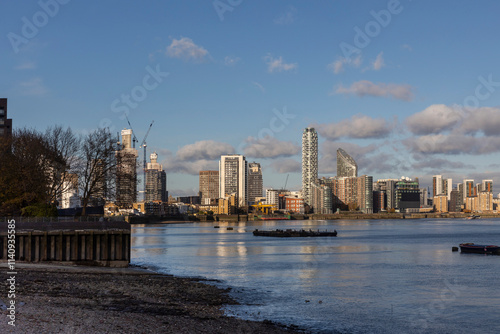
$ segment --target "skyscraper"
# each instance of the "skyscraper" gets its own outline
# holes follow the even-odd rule
[[[260,163],[252,162],[254,163],[248,163],[248,202],[254,205],[257,197],[262,197],[263,193],[263,186],[262,171]]]
[[[201,204],[204,205],[211,205],[215,200],[219,198],[219,171],[199,171],[199,189]]]
[[[241,207],[247,206],[248,192],[248,171],[247,162],[244,156],[235,154],[233,155],[222,155],[219,164],[219,197],[224,198],[234,194],[238,197],[238,206]]]
[[[311,127],[304,129],[302,137],[302,196],[305,202],[310,205],[312,202],[311,186],[313,182],[316,182],[318,175],[318,137],[317,133],[315,129]]]
[[[358,167],[354,159],[346,153],[343,149],[339,148],[337,151],[337,176],[340,177],[357,177],[357,171]]]
[[[145,202],[160,201],[165,202],[169,199],[167,197],[166,182],[166,174],[163,169],[162,165],[157,162],[158,156],[156,152],[155,152],[150,155],[150,163],[147,163],[146,171],[145,196]]]
[[[0,137],[5,136],[9,136],[12,132],[12,119],[8,119],[7,116],[7,99],[5,98],[0,98]]]
[[[136,170],[138,153],[136,149],[131,147],[132,141],[132,129],[125,129],[121,131],[122,138],[121,149],[116,152],[117,162],[116,187],[116,203],[119,208],[131,208],[133,204],[137,199],[137,168]]]

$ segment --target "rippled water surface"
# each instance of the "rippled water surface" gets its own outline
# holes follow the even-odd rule
[[[150,267],[161,272],[182,276],[200,276],[223,281],[224,285],[232,287],[233,295],[242,305],[228,307],[227,312],[246,319],[261,320],[267,319],[300,326],[319,333],[500,333],[500,256],[453,253],[451,248],[463,242],[500,244],[500,220],[433,220],[284,221],[233,223],[220,222],[217,230],[212,223],[137,225],[133,227],[132,247],[132,262]],[[292,228],[338,230],[338,237],[306,238],[282,238],[254,237],[251,232],[256,229]]]

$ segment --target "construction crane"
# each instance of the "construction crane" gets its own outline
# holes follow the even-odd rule
[[[154,120],[153,120],[150,125],[138,149],[143,148],[143,155],[144,153],[143,160],[143,181],[144,185],[143,191],[145,195],[146,185],[146,165],[147,167],[146,159],[146,149],[147,145],[146,140],[150,131],[152,126],[153,126]],[[125,115],[126,117],[127,122],[129,126],[132,131],[132,136],[133,146],[134,150],[136,146],[134,143],[139,142],[132,127],[127,115]]]
[[[136,136],[135,137],[135,132],[134,132],[130,122],[127,115],[125,113],[126,119],[127,121],[129,126],[132,131],[133,139],[132,138],[133,143],[133,147],[135,150],[135,143],[139,141],[138,140]]]
[[[145,195],[146,187],[146,165],[147,167],[146,158],[146,149],[147,145],[146,140],[150,131],[152,126],[153,126],[154,120],[153,120],[150,125],[140,146],[138,148],[143,147],[144,156],[143,159],[143,175],[144,189],[144,193]]]
[[[283,190],[286,190],[287,183],[289,175],[288,173],[287,175],[284,187],[283,186]]]

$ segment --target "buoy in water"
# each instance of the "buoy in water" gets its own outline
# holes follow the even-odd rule
[[[453,248],[452,246],[452,251],[454,252],[458,251],[458,247],[454,246]]]

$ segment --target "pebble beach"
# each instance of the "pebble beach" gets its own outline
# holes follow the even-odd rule
[[[268,321],[261,322],[248,321],[226,316],[221,309],[224,305],[238,303],[228,295],[228,291],[207,283],[200,279],[177,277],[154,273],[141,268],[116,268],[31,264],[18,264],[16,279],[16,312],[15,327],[8,324],[7,310],[5,305],[8,301],[6,293],[2,293],[0,299],[2,318],[0,325],[0,333],[190,333],[298,333],[298,328],[282,326]],[[7,282],[3,279],[4,291],[7,292]]]

